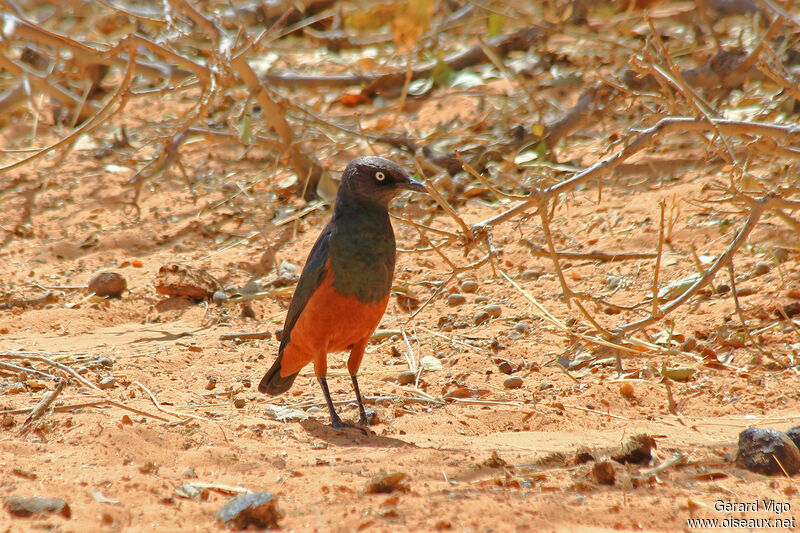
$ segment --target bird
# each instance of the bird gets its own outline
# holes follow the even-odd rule
[[[380,322],[387,307],[394,275],[396,243],[388,211],[390,202],[400,193],[407,190],[427,193],[425,186],[414,180],[402,166],[383,157],[367,156],[352,160],[345,168],[337,192],[332,215],[311,249],[289,305],[276,360],[263,377],[258,388],[260,392],[274,396],[289,390],[302,368],[313,361],[314,372],[324,394],[333,429],[353,427],[365,432],[361,426],[369,426],[357,379],[357,374],[368,342]],[[334,407],[327,382],[327,354],[346,350],[350,352],[347,365],[359,408],[359,426],[342,422]]]

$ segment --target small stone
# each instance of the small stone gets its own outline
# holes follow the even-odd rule
[[[215,516],[225,527],[241,530],[247,529],[251,526],[261,529],[279,527],[278,521],[283,517],[283,513],[277,506],[277,498],[270,492],[259,492],[258,493],[240,494],[228,501],[223,508],[218,511]]]
[[[766,274],[771,271],[771,267],[768,262],[761,261],[754,264],[753,275],[758,276]]]
[[[475,326],[480,325],[490,320],[491,315],[487,311],[483,310],[477,312],[473,317],[473,322]]]
[[[484,310],[489,313],[489,315],[493,318],[498,318],[500,317],[502,313],[502,309],[499,305],[493,304],[485,306]]]
[[[71,518],[71,511],[70,507],[65,500],[58,498],[52,498],[36,497],[26,498],[18,496],[11,496],[6,499],[5,504],[9,514],[19,517],[44,516],[48,514],[57,513],[66,518]]]
[[[188,467],[182,472],[182,476],[188,478],[196,478],[198,477],[193,467]]]
[[[283,328],[279,328],[275,330],[275,335],[276,341],[281,342],[282,342],[283,334],[284,331]]]
[[[88,291],[98,296],[105,298],[119,298],[127,288],[127,284],[125,279],[121,274],[114,272],[102,272],[93,276],[88,283]]]
[[[800,449],[800,426],[796,426],[786,431],[787,438],[788,437],[794,442],[796,446]]]
[[[11,415],[6,413],[0,422],[0,426],[4,428],[9,428],[14,426],[14,417]]]
[[[124,425],[133,425],[133,422],[131,418],[126,414],[121,417],[121,424]]]
[[[513,365],[508,361],[504,360],[498,364],[498,369],[501,373],[509,375],[513,373],[514,369]]]
[[[526,269],[520,273],[517,277],[519,279],[528,281],[533,280],[537,280],[542,274],[542,272],[537,270],[531,269]]]
[[[465,329],[470,327],[469,323],[465,321],[454,322],[453,327],[455,329]]]
[[[512,329],[507,332],[507,337],[511,340],[518,340],[522,338],[523,336],[521,333],[513,329]]]
[[[241,381],[242,387],[245,388],[251,388],[252,384],[251,380],[248,378],[243,378]]]
[[[731,288],[730,286],[724,283],[720,283],[716,288],[718,293],[721,295],[728,294],[726,293],[730,292]]]
[[[607,460],[594,463],[592,470],[592,477],[597,483],[607,485],[613,485],[615,481],[615,472],[613,464]]]
[[[466,280],[461,283],[460,288],[463,293],[474,293],[479,289],[479,285],[476,281],[472,280]]]
[[[462,305],[466,302],[466,298],[463,294],[457,293],[453,293],[448,296],[446,301],[447,305],[454,306],[458,306]]]
[[[234,400],[234,407],[238,409],[240,409],[244,408],[246,403],[245,399],[241,398],[237,398],[235,399]]]
[[[116,381],[113,376],[109,376],[102,379],[98,382],[98,387],[103,390],[112,388],[116,385]]]
[[[217,383],[217,379],[213,376],[209,376],[206,384],[205,387],[206,390],[212,390],[216,387]]]
[[[530,332],[530,328],[527,324],[520,322],[519,322],[514,325],[514,330],[520,333],[525,335],[529,333]]]
[[[739,433],[738,448],[736,462],[737,466],[766,475],[785,475],[792,476],[800,471],[800,450],[786,434],[773,429],[749,428]]]
[[[440,360],[435,357],[431,355],[427,355],[420,359],[420,366],[427,371],[438,371],[443,369],[443,366]]]
[[[222,305],[228,299],[227,295],[224,291],[218,290],[212,294],[212,300],[215,304],[220,305]]]
[[[102,357],[98,359],[97,358],[96,363],[99,365],[107,368],[113,366],[113,360],[107,357]]]
[[[540,390],[546,390],[550,389],[554,387],[551,383],[546,381],[542,381],[539,386]]]
[[[415,382],[416,378],[416,372],[411,370],[407,370],[402,372],[398,375],[397,380],[400,385],[407,385]]]
[[[607,287],[611,289],[615,289],[619,286],[621,282],[621,278],[611,275],[606,278],[605,283]]]
[[[277,276],[288,275],[297,275],[298,271],[298,267],[289,261],[283,260],[280,264],[277,269]]]
[[[518,376],[510,376],[504,380],[503,384],[504,388],[509,389],[515,389],[520,388],[523,384],[523,379]]]
[[[484,295],[479,295],[475,297],[474,302],[477,304],[485,303],[489,301],[488,297]]]

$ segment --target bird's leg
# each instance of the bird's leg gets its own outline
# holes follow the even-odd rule
[[[359,423],[366,426],[369,426],[369,422],[363,403],[358,384],[357,379],[355,374],[351,374],[351,377],[357,401],[360,415],[359,418]]]
[[[318,377],[317,378],[323,391],[330,414],[331,424],[334,429],[354,428],[361,430],[364,434],[368,434],[366,430],[357,426],[343,422],[335,410],[330,394],[327,382],[326,377]]]

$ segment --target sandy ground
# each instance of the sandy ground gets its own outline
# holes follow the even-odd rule
[[[282,324],[292,286],[251,302],[256,318],[243,318],[240,307],[165,298],[153,289],[158,271],[164,264],[179,263],[214,274],[224,286],[243,287],[251,277],[276,278],[275,265],[285,260],[299,266],[331,211],[323,207],[282,226],[274,222],[304,206],[273,195],[281,173],[263,169],[256,150],[239,160],[221,148],[189,142],[181,154],[194,179],[191,193],[178,173],[148,183],[140,198],[141,217],[120,203],[129,169],[92,155],[98,143],[90,139],[65,162],[44,161],[15,173],[7,183],[21,194],[7,196],[0,220],[4,229],[17,226],[27,190],[38,187],[27,233],[7,239],[0,253],[0,289],[6,301],[42,296],[41,288],[85,285],[93,274],[110,269],[125,276],[129,290],[118,300],[99,300],[78,289],[49,289],[57,298],[43,308],[17,307],[0,311],[0,353],[42,354],[80,373],[89,384],[71,378],[55,406],[95,405],[55,410],[21,436],[24,413],[0,415],[0,500],[12,495],[59,497],[69,502],[72,517],[14,518],[0,509],[0,531],[205,531],[218,529],[214,515],[238,490],[269,491],[278,497],[284,531],[678,531],[690,529],[687,518],[776,517],[775,513],[731,513],[715,510],[715,501],[773,500],[792,505],[780,518],[800,517],[796,480],[754,474],[735,467],[737,433],[750,426],[787,429],[800,423],[797,368],[783,369],[745,342],[730,291],[706,291],[672,315],[671,336],[660,324],[636,335],[659,349],[630,353],[584,341],[545,321],[526,293],[578,333],[589,333],[576,309],[564,306],[550,260],[532,254],[528,241],[543,247],[545,240],[536,217],[495,229],[500,255],[495,266],[462,273],[449,290],[471,279],[479,283],[456,307],[439,297],[413,319],[393,296],[381,328],[406,331],[370,344],[360,377],[361,388],[378,417],[370,435],[330,429],[320,390],[308,368],[289,393],[275,399],[258,394],[255,386],[277,353],[276,338],[238,342],[219,338],[226,333],[278,329]],[[679,208],[662,261],[661,286],[696,273],[690,244],[703,262],[725,249],[744,217],[697,201],[711,196],[702,187],[723,172],[712,164],[674,171],[675,163],[651,154],[604,184],[600,205],[596,183],[569,196],[556,213],[552,226],[559,250],[653,253],[659,238],[659,200]],[[736,260],[744,317],[765,352],[786,364],[800,351],[799,331],[774,318],[773,307],[798,300],[800,255],[778,219],[766,217]],[[626,307],[651,295],[653,259],[604,262],[568,258],[564,271],[570,286]],[[421,241],[414,228],[395,222],[399,248],[396,289],[424,302],[448,275],[448,266]],[[586,449],[599,461],[642,432],[658,442],[650,465],[613,464],[615,483],[603,486],[592,477],[592,462],[576,463],[576,451]],[[54,382],[0,368],[0,412],[31,408]],[[331,391],[345,420],[358,418],[342,355],[331,358]],[[454,223],[428,200],[418,197],[398,201],[392,210],[441,228],[454,229]],[[485,194],[455,204],[467,223],[475,223],[510,205]],[[643,315],[588,303],[588,310],[609,329]],[[374,475],[404,473],[406,488],[387,494],[365,493]],[[442,367],[421,371],[417,382],[401,387],[397,375],[431,355]],[[692,375],[670,382],[671,406],[660,374],[663,364]],[[487,305],[499,305],[502,315],[476,327],[473,316]],[[478,258],[453,247],[443,250],[459,265]],[[685,453],[684,462],[653,474],[652,468]],[[274,405],[293,409],[290,421],[276,421]],[[520,388],[505,388],[506,370],[522,379]],[[186,497],[185,483],[205,489],[198,498]],[[596,147],[586,143],[583,164],[594,162]],[[103,391],[91,387],[110,377],[115,381]],[[30,362],[37,370],[60,373],[44,363]],[[517,281],[518,289],[499,274],[499,269]],[[618,354],[625,372],[620,378],[615,361]],[[778,263],[772,252],[789,247]]]

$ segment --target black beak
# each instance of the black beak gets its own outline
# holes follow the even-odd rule
[[[427,194],[428,192],[426,188],[423,184],[412,179],[408,178],[406,182],[398,182],[397,186],[402,189],[409,190],[426,193]]]

